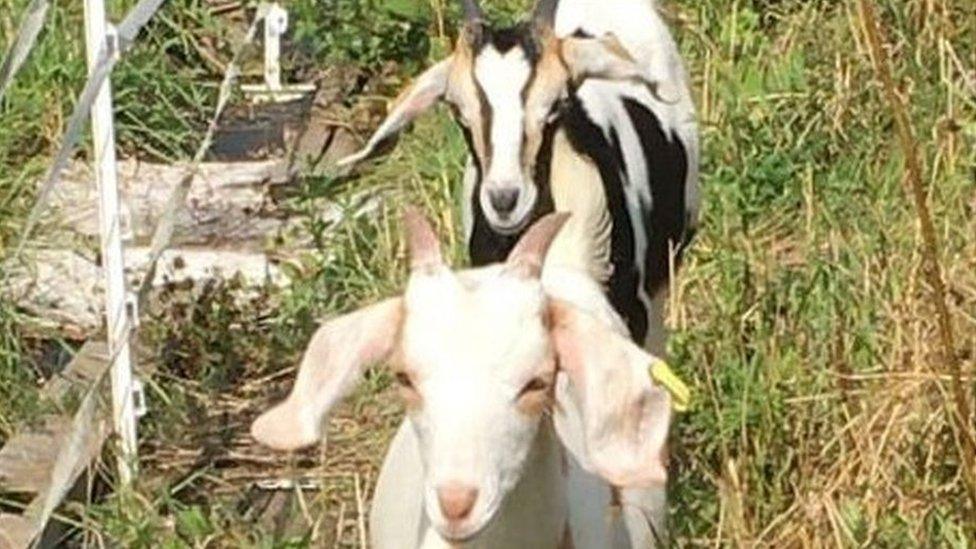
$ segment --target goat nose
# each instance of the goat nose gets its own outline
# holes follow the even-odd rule
[[[517,203],[520,192],[518,188],[503,188],[489,191],[489,199],[492,206],[498,214],[506,215],[513,211]]]
[[[474,487],[453,483],[437,488],[437,495],[440,507],[444,517],[450,521],[459,521],[464,519],[469,515],[475,504],[478,494],[478,490]]]

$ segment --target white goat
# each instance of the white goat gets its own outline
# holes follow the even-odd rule
[[[315,333],[307,349],[289,398],[254,421],[251,432],[258,441],[277,449],[295,449],[319,442],[328,411],[349,391],[368,364],[388,359],[407,407],[407,419],[396,434],[378,480],[371,514],[371,541],[376,549],[489,548],[593,548],[654,546],[663,525],[666,442],[670,418],[671,396],[648,377],[648,368],[657,360],[632,342],[625,327],[604,296],[601,286],[584,272],[549,267],[540,279],[544,257],[567,214],[550,214],[531,227],[519,241],[505,263],[454,273],[444,264],[434,232],[419,213],[405,215],[412,271],[404,294],[327,322]]]

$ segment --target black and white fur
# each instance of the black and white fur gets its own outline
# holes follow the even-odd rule
[[[698,216],[698,136],[692,99],[678,50],[653,0],[540,0],[533,20],[506,29],[490,26],[473,0],[465,0],[466,23],[454,54],[419,76],[417,83],[406,91],[363,151],[347,159],[348,164],[371,156],[421,112],[439,100],[449,104],[466,137],[471,155],[466,169],[463,205],[467,242],[475,266],[503,260],[529,223],[554,209],[574,214],[547,261],[583,269],[606,286],[608,296],[636,339],[659,356],[665,350],[662,309],[671,276],[695,230]]]
[[[653,0],[540,0],[532,20],[507,29],[489,26],[474,0],[464,0],[466,23],[453,55],[427,70],[403,93],[363,150],[343,161],[348,165],[375,155],[416,116],[440,100],[449,104],[466,137],[470,154],[464,179],[463,214],[471,259],[476,267],[504,260],[530,223],[553,210],[572,214],[549,251],[542,278],[554,279],[564,272],[584,273],[604,286],[608,299],[629,330],[632,338],[655,356],[665,357],[664,305],[673,273],[696,229],[699,209],[698,171],[699,145],[692,97],[678,50]],[[624,489],[622,498],[646,510],[657,532],[664,532],[665,494],[663,489]]]
[[[573,212],[590,232],[579,236],[590,240],[558,247],[578,250],[597,246],[587,270],[606,281],[609,298],[635,337],[663,355],[662,301],[672,272],[695,229],[698,211],[698,138],[691,96],[677,48],[652,2],[648,0],[562,0],[555,15],[556,36],[601,36],[611,32],[656,83],[656,91],[637,82],[591,79],[569,89],[545,129],[530,192],[536,195],[532,217],[556,210]],[[487,30],[484,44],[475,60],[475,72],[491,113],[491,150],[517,150],[523,107],[512,90],[521,91],[532,74],[533,47],[525,29]],[[480,193],[485,179],[474,149],[465,174],[465,217],[470,254],[474,264],[490,263],[506,256],[517,236],[494,230]],[[559,252],[555,250],[550,261],[560,262]],[[580,203],[579,194],[589,197],[589,203]],[[582,160],[559,158],[578,155]],[[601,219],[603,207],[610,217]],[[609,240],[601,237],[609,230]]]

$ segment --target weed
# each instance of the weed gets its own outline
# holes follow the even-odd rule
[[[675,423],[671,502],[673,537],[680,546],[972,546],[960,456],[946,405],[952,398],[929,282],[921,268],[922,241],[912,203],[904,191],[904,160],[873,67],[854,1],[677,0],[664,3],[694,80],[703,137],[704,222],[675,286],[669,316],[671,362],[697,392],[696,406]],[[403,285],[404,269],[396,207],[406,201],[420,204],[434,219],[456,266],[464,263],[457,209],[464,141],[445,112],[419,120],[394,151],[349,182],[310,177],[289,205],[302,214],[317,249],[293,267],[297,282],[287,291],[269,289],[250,302],[235,302],[224,287],[168,297],[144,331],[161,362],[143,432],[144,470],[133,500],[109,499],[63,512],[81,526],[76,540],[133,546],[359,546],[362,493],[367,493],[400,412],[382,369],[376,369],[331,423],[329,451],[283,456],[256,449],[246,436],[247,423],[259,409],[283,392],[299,353],[319,320],[394,293]],[[875,3],[889,48],[896,91],[905,100],[915,136],[954,328],[963,394],[971,409],[976,380],[976,86],[973,77],[976,37],[966,0],[884,0]],[[115,79],[123,95],[145,92],[156,104],[135,105],[135,95],[118,100],[118,109],[134,116],[122,132],[128,149],[165,157],[193,142],[194,117],[209,96],[212,73],[183,28],[221,37],[220,23],[179,14],[179,2],[148,32],[142,66]],[[32,182],[60,125],[80,81],[76,7],[56,6],[53,26],[73,39],[45,43],[0,109],[0,238],[13,234]],[[411,71],[445,46],[426,37],[450,34],[457,8],[436,0],[428,5],[300,1],[294,5],[295,43],[318,63],[344,59],[374,68],[395,60]],[[13,375],[0,396],[19,394],[35,382],[23,362],[22,316],[0,302],[0,360]],[[255,502],[278,499],[254,487],[254,479],[314,479],[314,488],[291,492],[277,516]],[[0,429],[12,428],[28,398],[0,407]],[[506,1],[488,5],[500,17],[513,17],[525,3]],[[325,207],[342,215],[322,217]]]
[[[297,21],[293,37],[294,43],[309,57],[321,63],[354,62],[366,70],[377,71],[383,64],[394,62],[416,69],[419,62],[425,61],[430,46],[428,33],[432,20],[429,0],[298,0],[288,7]]]

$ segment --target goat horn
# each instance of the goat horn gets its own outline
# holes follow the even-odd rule
[[[465,21],[471,23],[480,21],[484,19],[484,13],[477,0],[462,0],[463,15]]]
[[[554,28],[556,11],[558,6],[559,0],[538,0],[533,11],[533,19],[536,23],[549,28]]]
[[[415,206],[409,205],[404,208],[403,215],[403,222],[406,230],[408,250],[411,271],[421,270],[431,270],[444,265],[443,259],[436,234],[426,217]]]
[[[540,277],[545,257],[553,241],[560,230],[569,218],[570,214],[565,212],[547,214],[533,224],[520,239],[508,257],[506,264],[509,269],[524,276],[535,278]]]

